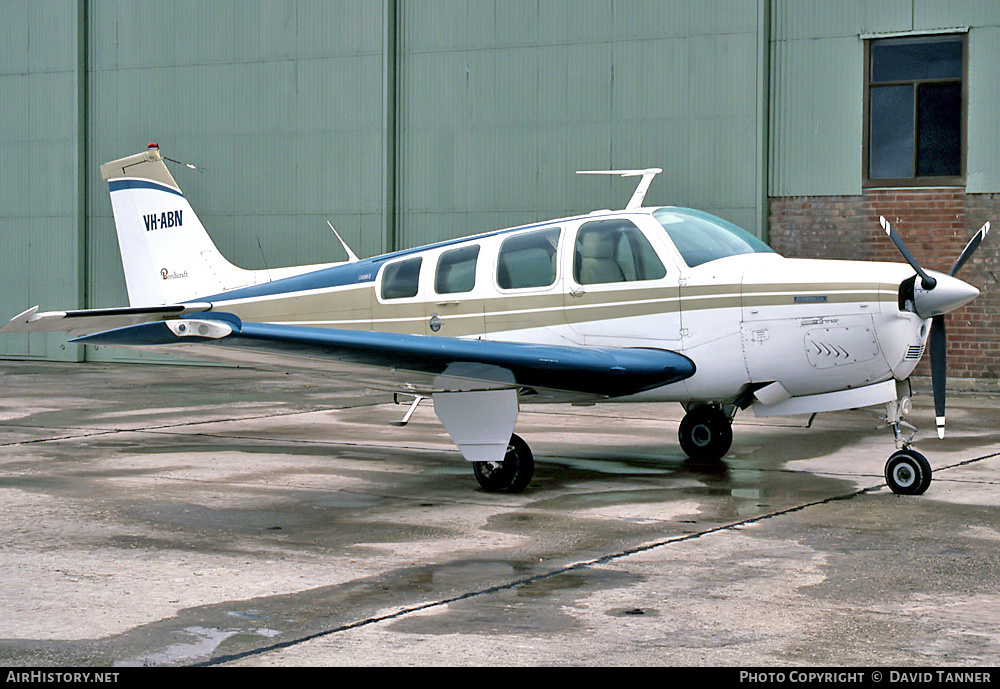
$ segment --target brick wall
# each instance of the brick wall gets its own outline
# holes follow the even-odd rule
[[[904,262],[880,226],[878,217],[883,214],[901,235],[918,262],[925,268],[947,272],[975,231],[988,219],[993,231],[957,276],[980,289],[981,295],[974,302],[947,315],[949,388],[1000,391],[1000,221],[1000,194],[965,194],[960,188],[868,190],[860,196],[784,197],[770,199],[770,244],[780,253],[788,257],[847,259]],[[913,375],[929,376],[929,356],[925,356]]]

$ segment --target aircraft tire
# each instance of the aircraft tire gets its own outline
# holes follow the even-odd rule
[[[930,485],[932,477],[932,468],[924,455],[911,449],[902,449],[891,455],[885,466],[885,477],[888,485],[893,492],[900,495],[922,495]]]
[[[519,493],[527,487],[533,475],[534,467],[533,456],[526,442],[517,435],[513,434],[503,461],[499,463],[491,462],[473,462],[473,471],[476,478],[481,487],[487,492]]]
[[[681,448],[690,459],[701,461],[712,462],[720,460],[729,450],[732,444],[733,436],[731,422],[718,406],[700,405],[691,409],[682,420],[678,432]]]

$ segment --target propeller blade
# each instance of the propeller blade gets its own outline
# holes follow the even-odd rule
[[[936,286],[937,281],[926,273],[911,254],[902,239],[891,226],[884,216],[879,216],[880,223],[890,239],[907,262],[916,272],[920,276],[923,289],[930,290]]]
[[[990,228],[990,224],[988,220],[971,239],[950,270],[948,274],[954,276],[961,268],[977,249],[980,244],[985,238]]]
[[[946,359],[946,332],[944,315],[936,315],[932,320],[930,335],[930,359],[932,384],[937,430],[939,438],[944,438],[945,426],[946,373],[947,366]]]

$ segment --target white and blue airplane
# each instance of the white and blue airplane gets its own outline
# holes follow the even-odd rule
[[[521,404],[552,402],[594,403],[679,402],[687,410],[678,430],[681,448],[690,458],[717,462],[730,450],[735,413],[752,408],[758,416],[802,414],[885,405],[885,424],[893,429],[897,448],[884,467],[887,484],[898,494],[922,494],[931,482],[931,466],[903,435],[911,405],[908,379],[930,342],[936,416],[942,438],[945,412],[945,314],[976,298],[978,290],[954,276],[986,236],[989,222],[976,233],[947,275],[922,269],[884,217],[881,225],[909,264],[783,258],[750,234],[720,218],[684,207],[643,207],[642,200],[657,169],[591,172],[641,178],[627,207],[500,230],[360,260],[346,246],[348,261],[273,270],[242,270],[222,257],[166,166],[158,147],[104,164],[100,170],[108,183],[130,303],[128,307],[39,313],[37,305],[12,319],[0,332],[69,332],[79,343],[167,349],[186,356],[345,378],[364,386],[414,398],[400,425],[424,398],[432,400],[434,411],[486,491],[520,492],[529,484],[535,464],[529,447],[514,431]]]

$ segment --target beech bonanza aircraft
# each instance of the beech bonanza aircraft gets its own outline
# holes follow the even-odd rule
[[[156,144],[145,151],[101,166],[108,182],[130,302],[130,307],[39,313],[37,305],[12,319],[0,332],[65,331],[86,344],[168,348],[183,355],[346,377],[361,385],[414,397],[401,425],[425,397],[485,490],[515,492],[526,488],[535,466],[528,445],[513,432],[520,404],[531,402],[680,402],[687,411],[678,429],[681,448],[691,458],[716,462],[730,450],[734,414],[751,407],[758,416],[800,414],[883,405],[899,449],[887,461],[884,477],[895,493],[921,494],[931,482],[931,467],[901,431],[910,408],[908,379],[930,339],[935,407],[941,436],[944,428],[945,350],[944,314],[974,299],[979,291],[954,276],[986,236],[989,222],[974,236],[947,275],[921,269],[884,217],[881,225],[909,264],[783,258],[744,230],[707,213],[679,207],[642,207],[642,200],[657,169],[595,172],[642,178],[626,208],[516,227],[361,260],[348,250],[347,262],[260,271],[239,270],[220,254],[166,166]]]

